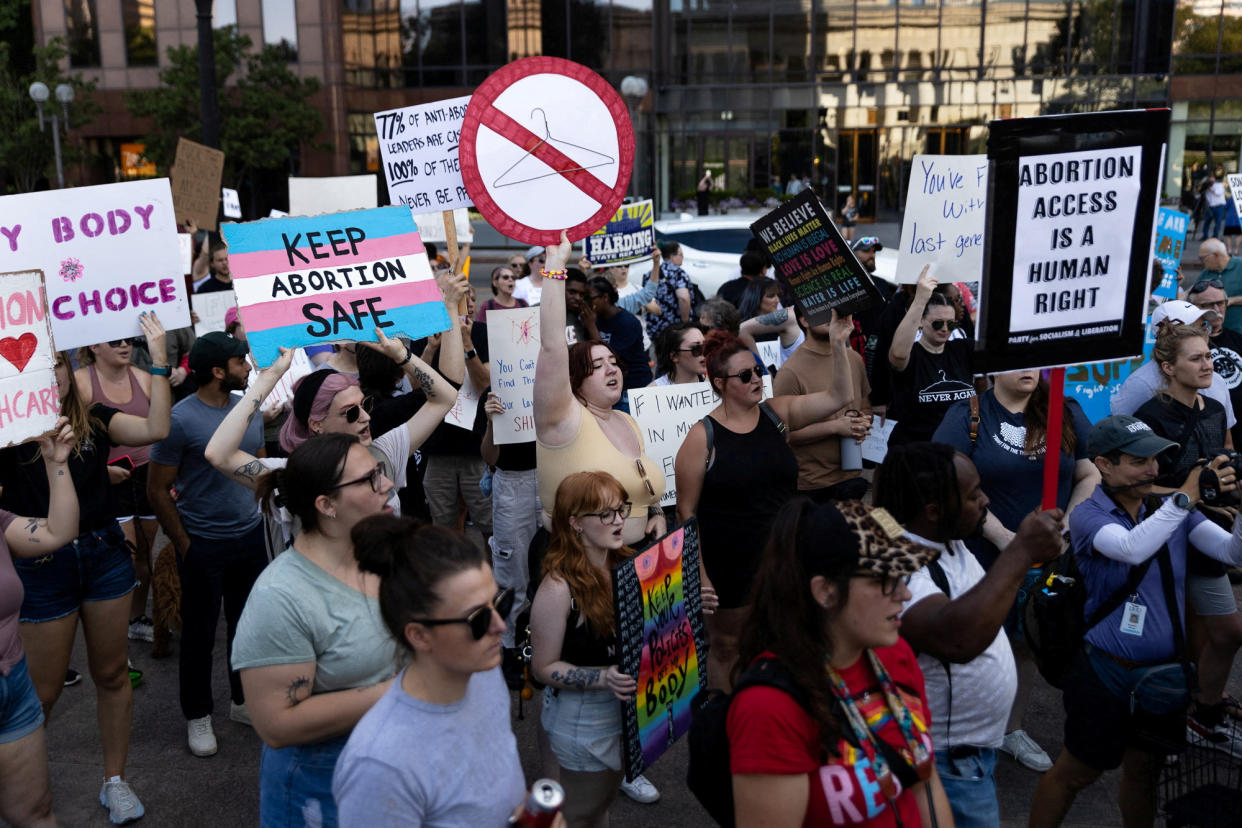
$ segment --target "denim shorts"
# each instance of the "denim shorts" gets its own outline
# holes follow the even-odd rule
[[[622,731],[621,706],[612,691],[584,691],[562,690],[546,687],[541,721],[560,767],[573,771],[594,772],[609,770],[621,770],[621,737]]]
[[[934,760],[953,813],[955,826],[959,828],[996,828],[1000,823],[999,808],[994,775],[997,756],[994,748],[977,748],[974,752],[956,759],[951,758],[949,749],[937,750]]]
[[[260,828],[335,828],[338,823],[338,814],[332,791],[332,780],[337,761],[349,736],[341,736],[335,739],[304,745],[296,745],[280,749],[262,748],[260,776]]]
[[[27,669],[26,656],[13,666],[7,676],[0,675],[0,744],[15,742],[34,732],[43,725],[44,717],[41,704]]]
[[[16,558],[14,565],[22,582],[25,592],[19,620],[24,623],[36,623],[56,620],[78,611],[84,602],[110,600],[126,595],[138,585],[131,554],[120,529],[115,521],[105,528],[84,533],[72,542],[46,556],[35,558]]]

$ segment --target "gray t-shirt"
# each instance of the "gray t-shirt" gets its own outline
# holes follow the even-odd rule
[[[465,696],[454,704],[440,705],[416,699],[403,690],[400,677],[356,726],[336,765],[333,786],[341,826],[398,826],[448,828],[482,828],[503,826],[527,792],[511,725],[509,695],[498,667],[471,676]]]
[[[216,540],[227,540],[241,536],[256,526],[261,518],[253,491],[216,470],[204,457],[205,447],[227,414],[240,400],[240,395],[230,395],[228,405],[219,408],[208,404],[193,393],[172,407],[169,436],[151,447],[150,459],[163,465],[179,467],[174,484],[177,494],[176,506],[184,528],[190,534]],[[253,417],[241,442],[241,450],[256,455],[263,445],[261,417]]]
[[[252,589],[240,619],[233,644],[232,665],[234,669],[314,662],[316,666],[313,694],[374,685],[391,677],[398,667],[396,643],[382,621],[378,600],[345,585],[292,547],[276,557],[261,574]]]

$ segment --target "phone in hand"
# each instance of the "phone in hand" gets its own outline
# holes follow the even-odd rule
[[[130,456],[124,455],[113,460],[108,465],[121,468],[131,473],[134,471],[135,465]]]

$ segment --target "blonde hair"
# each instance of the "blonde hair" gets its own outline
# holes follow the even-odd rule
[[[1169,378],[1163,370],[1163,363],[1175,364],[1179,356],[1182,345],[1186,342],[1196,338],[1202,339],[1205,344],[1209,344],[1209,336],[1206,330],[1198,324],[1190,325],[1174,325],[1165,323],[1160,327],[1152,353],[1152,358],[1155,363],[1166,388],[1169,382]]]

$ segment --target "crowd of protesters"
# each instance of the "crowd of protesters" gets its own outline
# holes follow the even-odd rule
[[[180,599],[179,699],[193,756],[217,754],[210,686],[216,623],[224,608],[232,719],[252,726],[262,741],[259,814],[262,826],[504,825],[523,802],[531,775],[558,778],[566,797],[557,825],[605,827],[618,794],[649,804],[661,794],[647,778],[623,776],[621,706],[638,688],[620,668],[611,570],[681,521],[698,521],[708,687],[726,694],[731,800],[736,825],[1000,825],[994,770],[1000,753],[1041,774],[1029,824],[1059,825],[1079,791],[1120,766],[1119,808],[1125,825],[1153,825],[1157,773],[1186,742],[1242,760],[1242,709],[1225,691],[1242,633],[1230,575],[1242,562],[1233,438],[1242,379],[1242,263],[1212,238],[1200,250],[1205,272],[1154,313],[1155,349],[1112,398],[1113,415],[1092,424],[1075,401],[1064,401],[1055,435],[1050,386],[1037,370],[977,376],[971,372],[973,293],[926,270],[901,287],[876,278],[883,305],[814,325],[782,292],[761,249],[741,253],[738,276],[705,301],[684,268],[678,243],[662,241],[640,286],[624,266],[593,270],[562,242],[516,256],[489,273],[493,296],[476,308],[472,289],[451,265],[434,269],[453,327],[424,341],[337,342],[275,411],[263,405],[291,367],[291,350],[257,372],[235,313],[227,331],[186,338],[144,313],[141,339],[110,341],[56,359],[62,418],[52,433],[0,452],[0,733],[0,817],[13,825],[54,825],[44,724],[65,683],[79,620],[96,689],[104,781],[99,801],[117,825],[146,813],[125,772],[136,672],[127,662],[127,646],[167,632],[147,608],[158,555],[172,555]],[[1024,607],[1054,561],[1072,559],[1085,585],[1085,636],[1062,679],[1066,739],[1055,759],[1025,731],[1028,696],[1042,679],[1023,635]],[[488,315],[537,304],[539,317],[532,440],[498,445],[492,426],[505,408],[489,387]],[[675,458],[676,506],[661,508],[667,480],[628,409],[632,389],[697,384],[709,387],[717,405],[689,430]],[[510,692],[542,687],[538,774],[521,767],[509,718]],[[204,244],[194,267],[202,292],[229,289],[227,248]],[[896,421],[884,460],[869,474],[856,456],[877,418]],[[464,382],[481,391],[477,414],[463,429],[444,422]],[[1039,499],[1047,446],[1059,447],[1057,502],[1043,511]],[[851,237],[849,245],[869,272],[882,245],[874,236]],[[773,365],[758,356],[765,340],[779,353]]]

